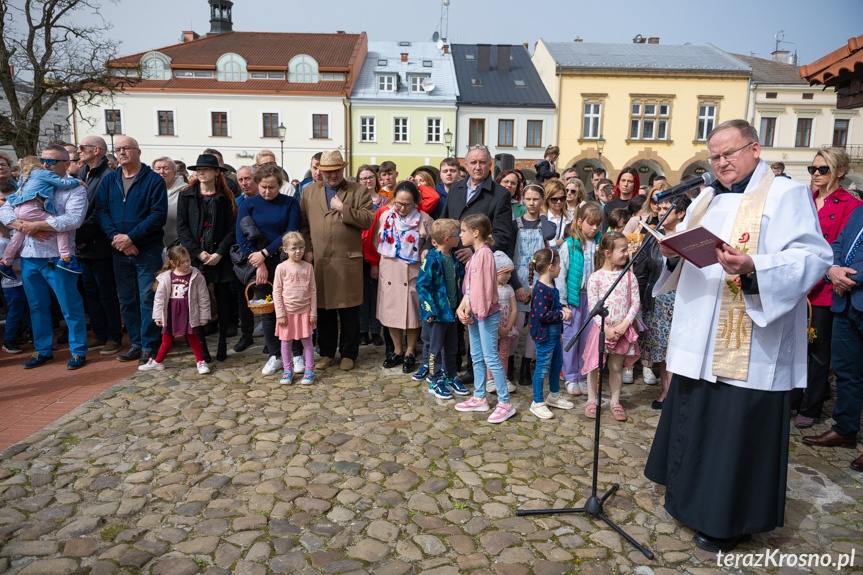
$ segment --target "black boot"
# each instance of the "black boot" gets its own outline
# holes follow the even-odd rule
[[[199,332],[199,338],[202,350],[203,360],[208,363],[212,363],[212,358],[209,352],[203,328]]]
[[[532,379],[531,366],[532,360],[529,358],[523,358],[521,364],[520,372],[520,376],[518,381],[518,385],[525,386],[532,386]]]
[[[507,369],[507,379],[510,381],[514,381],[515,377],[514,372],[514,355],[510,355],[508,358]]]
[[[463,375],[461,379],[463,384],[468,385],[472,385],[474,382],[474,378],[473,363],[471,358],[469,357],[466,367],[466,371],[464,375]]]
[[[225,339],[220,339],[218,343],[216,358],[217,361],[225,361],[227,357],[227,343]]]

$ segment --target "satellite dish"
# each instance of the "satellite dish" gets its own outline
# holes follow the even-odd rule
[[[449,6],[450,2],[450,0],[443,0],[443,5],[445,6]]]
[[[429,80],[425,80],[421,83],[424,92],[429,92],[433,91],[435,87],[435,83],[433,81]]]
[[[441,39],[437,39],[436,42],[436,47],[438,50],[442,49],[444,45],[444,41]]]
[[[633,38],[634,43],[641,43],[643,39],[643,37],[641,34],[637,34],[634,39]]]
[[[438,42],[439,38],[440,40],[440,36],[439,32],[435,31],[433,34],[432,39],[433,42]]]

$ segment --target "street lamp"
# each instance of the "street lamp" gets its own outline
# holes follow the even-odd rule
[[[111,146],[111,153],[113,154],[115,153],[114,146],[114,138],[116,126],[116,123],[114,119],[106,119],[106,125],[107,131],[110,136]]]
[[[281,121],[280,124],[277,129],[278,129],[279,138],[281,149],[281,165],[283,169],[284,163],[284,144],[286,133],[286,128]]]
[[[602,154],[606,141],[600,135],[596,142],[596,146],[598,153],[598,167],[603,168],[601,160]]]
[[[447,157],[451,157],[454,149],[452,145],[453,135],[449,128],[448,128],[444,134],[443,133],[444,141],[447,151]]]

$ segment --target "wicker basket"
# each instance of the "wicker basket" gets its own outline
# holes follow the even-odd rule
[[[253,281],[248,284],[245,291],[245,295],[247,302],[247,304],[252,313],[258,315],[273,313],[275,310],[275,306],[274,302],[262,304],[251,304],[249,297],[249,289],[257,283]],[[266,282],[272,287],[274,285],[270,282]]]

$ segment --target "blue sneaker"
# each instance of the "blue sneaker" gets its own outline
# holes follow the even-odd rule
[[[83,271],[78,264],[75,257],[71,257],[67,259],[59,258],[56,264],[57,268],[68,272],[80,275]]]
[[[422,365],[419,370],[414,373],[411,379],[414,381],[421,381],[425,379],[429,376],[429,367],[427,363]]]
[[[292,383],[292,381],[294,374],[292,371],[284,371],[280,381],[280,384],[284,385],[288,385]]]
[[[73,355],[67,364],[67,370],[75,370],[80,368],[84,366],[86,362],[86,357],[82,355]]]
[[[432,391],[435,397],[441,399],[449,400],[453,399],[453,395],[447,386],[444,380],[439,380],[433,384]]]
[[[470,391],[463,385],[460,378],[458,376],[447,380],[447,385],[452,389],[454,393],[461,396],[465,396],[470,395]]]
[[[18,280],[17,274],[14,273],[12,266],[7,265],[3,264],[0,264],[0,276],[10,280]]]
[[[29,369],[36,368],[54,361],[53,355],[43,355],[38,353],[34,353],[30,360],[23,365],[24,369]]]

